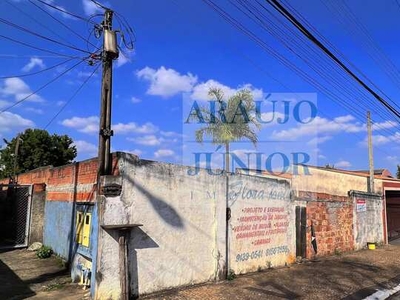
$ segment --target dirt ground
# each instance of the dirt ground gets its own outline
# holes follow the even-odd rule
[[[278,269],[273,269],[262,272],[239,276],[233,280],[217,283],[191,287],[145,296],[140,299],[153,300],[157,299],[174,300],[227,299],[231,300],[276,299],[347,299],[362,299],[374,293],[377,289],[392,288],[400,283],[400,245],[388,245],[373,251],[366,250],[324,258],[320,258],[316,261],[293,265],[289,267]]]
[[[89,299],[88,295],[89,291],[82,290],[82,287],[75,284],[71,284],[70,272],[65,267],[60,260],[53,256],[47,259],[41,259],[37,258],[34,252],[30,252],[26,250],[13,250],[0,252],[0,300],[35,299],[61,299],[72,300]]]

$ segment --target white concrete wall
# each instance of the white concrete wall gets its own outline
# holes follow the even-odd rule
[[[223,177],[209,175],[206,170],[200,170],[199,175],[189,176],[187,167],[136,159],[135,155],[123,154],[119,164],[123,188],[121,196],[105,199],[104,208],[104,225],[117,224],[142,223],[142,227],[132,230],[129,245],[129,260],[132,292],[142,294],[180,286],[204,282],[223,277],[225,262],[225,239],[226,185]],[[99,272],[96,299],[118,299],[120,293],[118,259],[118,245],[116,233],[102,231],[99,246]]]
[[[332,195],[345,196],[347,197],[350,190],[367,191],[367,177],[357,175],[341,173],[334,170],[324,169],[320,169],[312,167],[307,167],[312,175],[304,175],[303,166],[298,166],[299,170],[299,175],[293,175],[292,180],[292,188],[295,192],[304,191],[320,193],[324,193]]]
[[[353,223],[354,240],[354,244],[355,250],[359,250],[365,248],[368,242],[383,243],[384,241],[384,231],[383,224],[384,220],[383,215],[383,199],[379,196],[373,196],[369,194],[357,192],[352,193],[353,197],[353,203],[354,207],[353,212],[354,216]],[[357,212],[357,200],[365,201],[365,209],[359,209]]]
[[[237,174],[229,178],[229,206],[231,210],[231,218],[229,224],[229,268],[237,274],[251,272],[272,267],[283,266],[287,263],[292,263],[295,259],[295,215],[294,206],[290,196],[290,186],[288,181]]]

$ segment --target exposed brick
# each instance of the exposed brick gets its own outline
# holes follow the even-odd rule
[[[46,200],[51,201],[66,201],[89,202],[96,201],[96,186],[98,170],[98,162],[97,158],[96,158],[59,167],[48,166],[40,168],[18,175],[18,184],[34,184],[34,191],[42,191],[47,190]],[[117,155],[113,154],[112,165],[112,175],[119,175],[118,163],[118,159]],[[1,179],[0,183],[5,184],[9,183],[9,179]],[[79,188],[80,185],[86,185],[85,190]],[[87,185],[89,185],[93,184],[92,188],[88,190]],[[73,191],[77,191],[75,195]]]

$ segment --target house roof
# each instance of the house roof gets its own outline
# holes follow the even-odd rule
[[[369,177],[369,170],[364,170],[366,171],[360,170],[348,170],[329,168],[323,167],[321,166],[303,165],[308,167],[325,171],[346,174],[363,177]],[[259,171],[261,170],[251,169],[241,169],[239,170],[244,171],[257,172],[263,175],[271,176],[276,177],[287,179],[291,179],[293,175],[289,172],[283,173],[276,173],[269,171],[265,170]],[[374,174],[375,179],[379,179],[389,181],[393,181],[400,182],[400,179],[398,179],[391,177],[384,176],[382,175],[383,171],[388,169],[376,169]]]
[[[386,174],[387,173],[391,175],[385,177],[393,177],[390,171],[386,169],[374,169],[374,175],[383,175],[383,174],[386,170]],[[361,173],[365,173],[369,174],[369,170],[355,170],[352,172]]]

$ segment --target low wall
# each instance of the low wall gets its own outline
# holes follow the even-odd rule
[[[31,213],[31,223],[29,237],[29,243],[38,242],[42,242],[43,244],[43,239],[45,208],[46,197],[45,186],[44,184],[36,184],[33,188],[32,200]]]
[[[295,250],[295,237],[294,206],[291,200],[290,186],[288,181],[282,180],[258,177],[237,174],[229,178],[229,206],[231,210],[231,216],[229,224],[229,243],[230,269],[237,274],[251,272],[272,267],[281,266],[294,262],[296,257]]]
[[[225,264],[225,255],[226,189],[225,182],[221,177],[208,175],[205,169],[195,176],[188,175],[188,167],[137,159],[135,155],[123,154],[120,160],[120,180],[123,186],[122,194],[117,197],[104,198],[104,225],[110,225],[136,223],[143,224],[143,226],[132,230],[128,248],[128,253],[131,293],[135,295],[149,293],[174,287],[199,283],[224,278]],[[97,285],[96,299],[118,299],[121,292],[119,274],[118,239],[117,232],[101,230],[99,234]]]
[[[354,222],[353,226],[354,230],[355,245],[355,251],[366,247],[368,243],[384,243],[384,234],[383,203],[382,196],[376,194],[372,194],[356,191],[351,191],[351,195],[353,200],[353,206]]]
[[[318,249],[318,255],[322,256],[345,252],[354,250],[353,219],[353,204],[351,198],[342,196],[320,193],[300,192],[298,196],[307,202],[306,206],[307,222],[308,229],[307,232],[307,257],[310,258],[315,254],[311,244],[311,224],[313,225]]]
[[[193,176],[188,174],[192,168],[182,166],[138,159],[135,155],[124,154],[120,159],[120,177],[105,178],[106,181],[122,184],[122,195],[113,197],[103,197],[104,208],[103,225],[136,224],[144,225],[131,230],[131,237],[128,244],[128,253],[131,294],[136,295],[149,293],[176,287],[223,279],[226,275],[226,245],[229,244],[229,268],[236,273],[245,273],[293,262],[295,258],[295,242],[294,211],[290,196],[290,186],[288,181],[241,175],[229,176],[229,204],[231,218],[229,222],[228,243],[226,240],[227,178],[223,176],[213,176],[203,169]],[[100,230],[99,235],[97,284],[96,299],[117,299],[121,293],[118,248],[118,233],[114,230]]]

